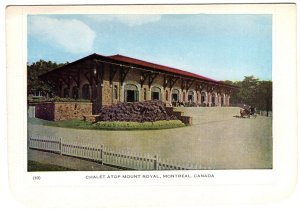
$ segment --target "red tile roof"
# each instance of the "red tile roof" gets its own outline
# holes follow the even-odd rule
[[[156,69],[165,71],[179,75],[183,75],[186,76],[214,82],[219,82],[219,81],[209,78],[196,74],[182,70],[170,67],[145,61],[129,57],[121,55],[117,54],[119,55],[107,56],[109,58],[120,61],[133,64],[151,68],[155,70]]]

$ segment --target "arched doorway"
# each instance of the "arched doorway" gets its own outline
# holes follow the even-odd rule
[[[179,100],[179,90],[177,89],[173,89],[172,92],[172,102],[178,102]]]
[[[225,97],[224,93],[221,97],[221,106],[224,106],[225,104]]]
[[[132,84],[126,84],[124,90],[125,90],[124,95],[125,95],[124,99],[125,97],[125,102],[135,102],[139,101],[139,94],[138,87],[136,85]]]
[[[203,92],[201,94],[201,104],[204,104],[206,101],[206,94],[207,93]]]
[[[214,93],[212,93],[212,97],[211,106],[216,106],[216,94]]]
[[[76,86],[75,85],[72,89],[72,98],[77,99],[78,99],[79,95],[78,87]]]
[[[189,91],[188,94],[188,102],[194,102],[194,91]]]
[[[67,86],[65,89],[64,87],[63,96],[64,98],[68,98],[69,96],[69,89]]]
[[[89,84],[85,84],[84,86],[83,84],[82,91],[82,98],[85,99],[90,99],[90,95]]]
[[[151,90],[151,100],[160,100],[161,98],[161,92],[160,88],[156,87],[152,87]]]

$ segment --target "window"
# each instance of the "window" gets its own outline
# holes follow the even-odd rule
[[[160,88],[156,87],[152,87],[151,92],[151,99],[154,100],[160,100],[160,95],[161,91],[160,93]]]
[[[181,101],[185,101],[185,92],[183,92],[183,100]]]
[[[132,84],[126,84],[125,87],[125,102],[135,102],[139,101],[139,92],[137,86]]]
[[[114,85],[113,91],[114,99],[117,100],[118,98],[118,86],[116,85]]]
[[[169,97],[169,93],[167,89],[166,91],[166,100],[167,102],[169,100],[168,95]]]

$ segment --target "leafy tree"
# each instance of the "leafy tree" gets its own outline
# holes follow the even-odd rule
[[[241,82],[240,89],[238,96],[241,100],[241,102],[245,104],[254,105],[256,102],[256,93],[259,81],[256,77],[255,79],[254,76],[245,76],[244,80]]]
[[[37,91],[41,91],[45,94],[50,94],[50,96],[53,92],[55,87],[54,84],[51,84],[38,79],[38,76],[46,72],[62,66],[64,65],[64,63],[58,64],[54,62],[50,61],[38,60],[40,61],[35,62],[31,64],[27,64],[27,94],[33,94]]]
[[[260,81],[256,92],[256,105],[258,109],[267,111],[267,116],[268,114],[268,112],[272,110],[272,82],[270,81]]]
[[[267,112],[272,110],[272,81],[262,81],[258,79],[253,76],[245,76],[243,81],[235,81],[235,82],[228,80],[224,81],[224,83],[237,86],[240,87],[239,91],[235,92],[231,95],[231,103],[234,104],[245,104],[256,107],[258,109],[262,110],[266,110]]]

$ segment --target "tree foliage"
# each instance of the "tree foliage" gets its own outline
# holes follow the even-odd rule
[[[33,94],[37,91],[41,91],[45,94],[50,94],[50,96],[53,92],[55,87],[54,84],[42,81],[43,80],[38,79],[38,76],[46,72],[62,66],[65,65],[64,63],[58,64],[54,62],[50,61],[38,60],[40,61],[35,62],[31,64],[27,64],[27,92],[29,96],[29,94]]]
[[[271,111],[272,109],[272,81],[262,81],[258,79],[253,76],[245,76],[243,81],[238,81],[234,82],[229,80],[223,81],[227,84],[234,85],[240,87],[239,91],[233,93],[231,97],[231,104],[244,104],[256,107],[258,109],[267,111]]]

